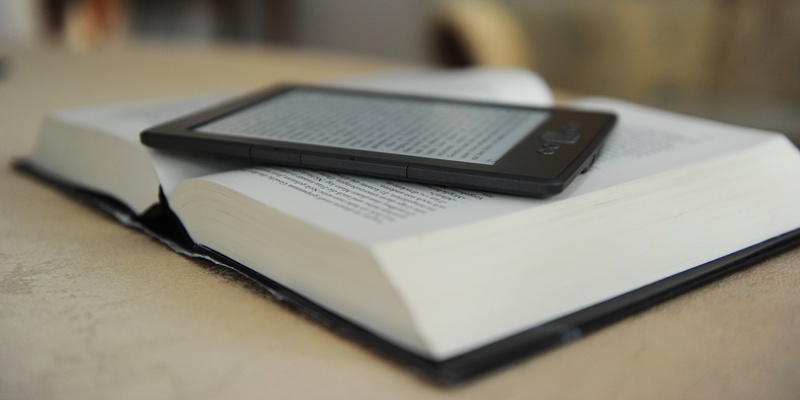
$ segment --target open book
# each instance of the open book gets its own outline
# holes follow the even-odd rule
[[[590,331],[795,242],[800,235],[800,154],[784,136],[677,115],[609,99],[581,99],[571,106],[614,111],[621,118],[598,161],[559,196],[542,200],[281,167],[255,166],[155,151],[138,144],[138,133],[146,127],[223,100],[226,96],[195,98],[54,112],[46,118],[35,153],[24,163],[24,167],[65,187],[99,195],[120,220],[152,233],[181,253],[208,258],[232,267],[265,284],[280,299],[362,343],[404,363],[439,382],[455,383],[554,345],[571,341]],[[553,98],[537,77],[517,71],[473,71],[464,78],[469,82],[511,80],[509,98],[497,92],[492,99],[520,103],[519,93],[530,93],[531,104],[544,104]],[[362,82],[355,80],[339,84],[384,89],[406,80],[405,89],[432,76],[421,73]],[[470,96],[466,84],[455,79],[456,96]],[[436,94],[447,95],[446,78],[442,74]],[[179,229],[165,230],[155,225],[176,224]],[[176,237],[184,228],[188,238]]]

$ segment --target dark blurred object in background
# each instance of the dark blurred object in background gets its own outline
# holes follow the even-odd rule
[[[141,37],[181,37],[185,39],[202,38],[213,40],[234,41],[260,43],[285,43],[291,41],[296,17],[296,1],[289,0],[146,0],[128,0],[130,19],[129,31]]]
[[[121,36],[129,36],[139,39],[158,39],[165,40],[251,42],[258,43],[289,42],[293,26],[295,1],[290,0],[72,0],[43,0],[43,10],[46,32],[51,39],[66,41],[70,46],[78,48],[92,48],[100,46]]]

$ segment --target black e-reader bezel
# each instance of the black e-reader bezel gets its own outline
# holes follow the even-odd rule
[[[217,106],[145,130],[140,136],[141,142],[149,147],[247,159],[259,163],[274,164],[364,175],[376,177],[536,197],[548,197],[561,192],[579,174],[589,167],[616,122],[614,114],[561,108],[542,108],[385,93],[359,90],[303,85],[282,85],[241,97]],[[443,103],[476,105],[493,108],[511,108],[549,114],[546,119],[491,165],[309,144],[216,133],[200,132],[197,128],[224,117],[234,116],[237,112],[262,103],[293,90],[315,91],[352,96],[364,96],[371,99],[386,98],[397,98],[433,104]]]

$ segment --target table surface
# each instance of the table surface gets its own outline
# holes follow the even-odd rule
[[[100,52],[77,54],[49,47],[5,48],[0,86],[0,292],[0,398],[194,398],[467,398],[486,399],[556,398],[769,399],[797,398],[800,391],[800,250],[793,250],[624,320],[572,344],[529,359],[458,388],[442,389],[278,305],[239,277],[181,257],[155,241],[10,169],[10,160],[31,153],[43,114],[52,109],[132,100],[261,87],[280,80],[309,81],[380,71],[397,66],[391,62],[284,48],[191,47],[159,44],[125,44]]]

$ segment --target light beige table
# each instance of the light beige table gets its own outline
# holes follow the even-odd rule
[[[264,49],[182,48],[175,46],[127,45],[106,52],[77,55],[48,49],[4,49],[8,58],[0,85],[0,320],[0,399],[115,398],[157,399],[162,398],[416,398],[526,399],[531,398],[658,399],[800,399],[800,250],[767,261],[616,324],[575,343],[522,362],[460,388],[444,389],[429,385],[412,374],[276,304],[239,279],[178,256],[152,240],[10,169],[10,159],[30,153],[43,112],[56,108],[264,86],[277,80],[312,80],[377,71],[392,66],[385,62],[278,48]]]

